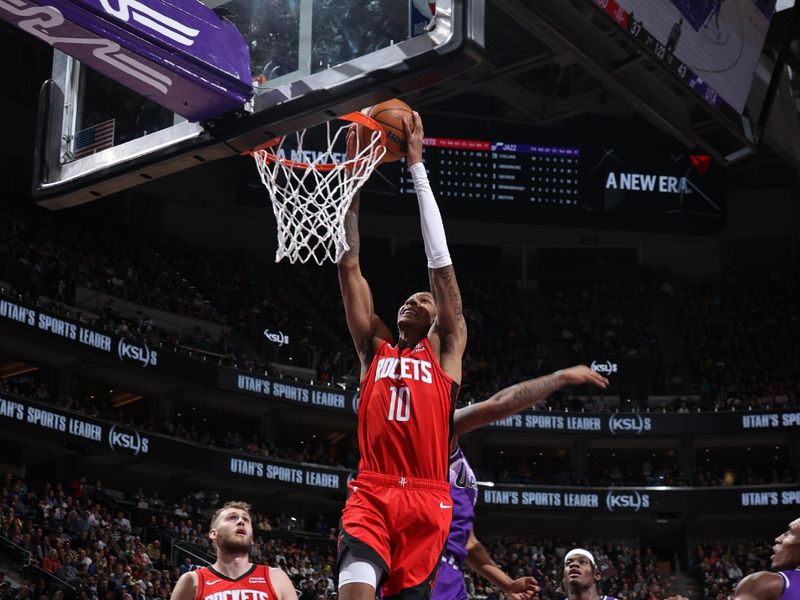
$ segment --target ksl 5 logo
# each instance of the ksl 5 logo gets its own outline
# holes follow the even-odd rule
[[[269,329],[264,329],[263,335],[270,341],[276,344],[281,347],[285,345],[289,344],[289,336],[285,334],[281,331],[276,331],[274,332]]]
[[[140,364],[144,368],[157,365],[157,352],[148,348],[146,343],[142,346],[128,343],[123,337],[118,341],[118,356],[121,361],[133,361]]]
[[[652,430],[652,421],[650,417],[643,417],[636,413],[620,415],[614,414],[609,417],[609,429],[611,433],[615,435],[623,434],[634,434],[638,435],[643,432]]]
[[[617,363],[613,363],[610,361],[606,361],[602,362],[598,361],[592,361],[591,365],[591,369],[596,372],[601,374],[608,375],[615,373],[617,373],[618,369]]]
[[[116,425],[110,428],[108,436],[108,442],[112,452],[120,449],[132,452],[134,455],[147,454],[149,450],[149,438],[134,430],[130,431],[118,430]]]
[[[649,494],[644,494],[634,490],[626,492],[609,491],[606,497],[606,503],[607,509],[611,512],[618,510],[630,510],[637,512],[642,508],[647,509],[650,505]]]

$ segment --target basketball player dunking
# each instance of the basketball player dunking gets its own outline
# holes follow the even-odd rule
[[[210,525],[209,536],[216,548],[217,560],[213,565],[184,573],[179,579],[172,593],[171,600],[229,600],[236,599],[259,600],[297,600],[297,595],[293,585],[287,574],[280,569],[251,563],[248,556],[254,539],[249,504],[242,502],[228,502],[214,514]]]
[[[513,579],[498,567],[476,536],[473,527],[478,490],[475,476],[467,459],[455,437],[449,461],[451,496],[454,505],[453,516],[445,550],[431,600],[467,600],[468,596],[460,565],[466,562],[472,570],[478,573],[504,592],[512,600],[530,600],[539,590],[536,580],[529,576]],[[547,375],[522,382],[499,391],[488,399],[456,410],[454,416],[454,435],[458,436],[532,407],[563,387],[590,384],[605,389],[609,383],[607,379],[585,365],[578,365]]]
[[[404,120],[408,148],[406,160],[416,188],[431,291],[414,292],[400,307],[397,317],[399,336],[395,344],[387,327],[374,312],[372,293],[360,270],[358,223],[359,198],[355,198],[344,220],[349,248],[338,264],[340,286],[348,325],[361,365],[362,387],[358,405],[359,473],[350,484],[350,493],[342,513],[338,559],[340,600],[373,600],[379,587],[383,598],[429,599],[451,520],[452,506],[448,481],[448,453],[452,433],[450,425],[461,380],[461,363],[467,336],[461,298],[447,244],[441,216],[422,161],[423,124],[417,112]]]
[[[774,553],[771,557],[771,568],[776,572],[762,571],[750,574],[741,580],[737,586],[734,596],[735,600],[800,600],[800,517],[790,523],[787,531],[775,538]]]

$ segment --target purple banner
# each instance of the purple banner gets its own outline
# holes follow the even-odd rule
[[[173,4],[162,0],[114,0],[113,4],[107,0],[0,0],[0,17],[145,97],[193,121],[211,117],[242,107],[252,93],[247,46],[238,30],[201,3],[193,0]]]

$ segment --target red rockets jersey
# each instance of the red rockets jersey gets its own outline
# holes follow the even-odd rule
[[[426,337],[413,348],[399,348],[384,341],[380,345],[363,380],[358,405],[358,431],[360,455],[359,471],[443,481],[448,481],[448,461],[452,422],[459,386],[444,372],[434,354]]]
[[[278,598],[271,583],[268,566],[254,564],[245,574],[236,579],[232,579],[218,572],[211,567],[204,567],[196,570],[197,578],[197,589],[196,600],[277,600]]]

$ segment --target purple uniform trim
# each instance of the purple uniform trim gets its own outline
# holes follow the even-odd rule
[[[458,445],[450,455],[449,466],[450,490],[454,506],[452,520],[449,534],[446,544],[445,554],[454,558],[457,563],[462,563],[466,558],[467,554],[466,545],[473,527],[473,523],[475,515],[474,507],[477,500],[478,490],[474,473],[460,447]]]
[[[784,590],[779,600],[800,600],[800,570],[797,569],[793,570],[780,571],[779,573],[784,579]]]
[[[466,588],[463,574],[459,566],[452,557],[443,556],[437,575],[436,583],[430,600],[468,600],[468,596]]]
[[[467,555],[466,545],[473,527],[475,514],[474,507],[477,500],[478,490],[475,475],[460,447],[458,445],[450,455],[449,464],[450,492],[454,504],[450,529],[435,586],[431,600],[467,600],[467,594],[463,576],[460,567]]]

